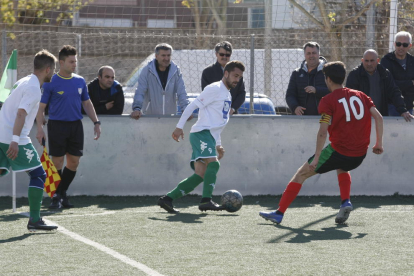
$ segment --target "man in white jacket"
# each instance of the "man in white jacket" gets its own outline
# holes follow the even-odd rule
[[[190,165],[196,173],[180,182],[176,188],[158,200],[158,205],[170,213],[178,213],[179,211],[173,207],[172,201],[185,195],[191,192],[202,182],[204,182],[202,199],[198,209],[202,211],[212,210],[216,211],[223,210],[223,207],[212,201],[212,194],[215,187],[216,178],[220,165],[219,160],[224,156],[224,149],[221,144],[221,133],[229,121],[231,104],[231,98],[230,89],[235,87],[243,76],[245,66],[240,61],[232,61],[227,63],[224,69],[224,75],[221,81],[210,84],[203,91],[184,111],[171,137],[179,143],[179,137],[184,138],[183,128],[186,122],[196,108],[199,108],[199,114],[197,122],[192,126],[189,139],[193,150]]]

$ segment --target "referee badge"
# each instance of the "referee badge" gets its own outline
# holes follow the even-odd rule
[[[78,88],[78,91],[81,96],[82,90],[82,88]]]

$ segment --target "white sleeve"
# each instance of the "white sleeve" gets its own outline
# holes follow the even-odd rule
[[[182,129],[183,129],[184,126],[189,117],[191,116],[194,110],[198,108],[198,107],[195,101],[193,101],[187,106],[182,114],[180,119],[176,127]]]
[[[27,112],[25,113],[30,113],[31,110],[36,107],[38,102],[39,102],[41,97],[40,88],[38,88],[34,86],[29,86],[31,87],[27,87],[23,92],[22,90],[22,98],[19,104],[18,109],[23,109]],[[35,90],[40,90],[38,91]]]

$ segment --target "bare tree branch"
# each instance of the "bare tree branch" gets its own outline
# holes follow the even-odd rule
[[[305,9],[299,4],[295,1],[297,0],[288,0],[288,1],[301,11],[304,14],[313,22],[317,25],[322,28],[325,28],[325,25],[317,19]]]
[[[377,3],[375,2],[379,2],[379,0],[371,0],[371,1],[355,15],[340,23],[337,25],[345,25],[349,24],[358,18],[369,9],[371,5]]]
[[[323,22],[324,25],[326,30],[330,30],[331,28],[330,20],[327,13],[326,8],[326,1],[322,0],[316,0],[319,11],[320,11]]]

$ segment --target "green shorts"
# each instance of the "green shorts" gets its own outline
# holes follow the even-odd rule
[[[42,166],[40,160],[39,156],[36,150],[31,143],[24,145],[19,145],[19,150],[17,158],[14,160],[9,159],[6,153],[9,147],[9,144],[0,143],[0,169],[4,170],[0,176],[4,176],[10,172],[10,166],[12,170],[17,172],[22,171],[26,171],[34,169],[38,167]]]
[[[192,148],[192,154],[190,164],[194,171],[194,162],[198,160],[199,159],[212,158],[217,157],[216,150],[216,142],[209,130],[203,130],[203,131],[192,133],[190,133],[189,138]]]

